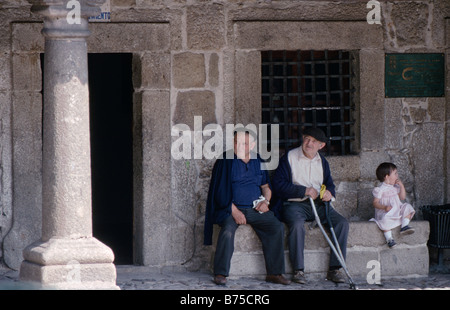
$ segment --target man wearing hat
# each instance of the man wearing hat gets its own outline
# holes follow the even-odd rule
[[[331,176],[330,168],[328,162],[319,152],[326,144],[327,138],[323,131],[317,128],[308,128],[303,131],[303,140],[302,145],[289,151],[280,159],[280,163],[273,176],[272,183],[273,191],[274,211],[289,228],[288,242],[290,259],[294,274],[291,281],[302,284],[306,283],[304,273],[304,249],[305,231],[304,222],[315,220],[308,196],[314,200],[318,214],[322,222],[326,221],[324,201],[330,201],[335,195],[335,186]],[[345,259],[349,226],[347,220],[331,207],[330,216],[342,253]],[[334,253],[331,253],[327,279],[337,283],[346,282],[340,270],[340,264]],[[327,186],[322,198],[319,197],[321,185]]]

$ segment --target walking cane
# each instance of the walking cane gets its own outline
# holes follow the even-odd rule
[[[325,231],[322,225],[316,209],[315,204],[312,198],[308,196],[310,201],[315,218],[316,222],[329,245],[344,270],[347,277],[349,281],[350,289],[357,289],[356,285],[351,277],[349,273],[341,250],[331,221],[329,215],[329,208],[332,207],[330,202],[325,203],[327,221],[330,228],[331,233],[335,242],[336,246],[332,242]],[[322,197],[325,190],[325,186],[323,184],[320,192]]]

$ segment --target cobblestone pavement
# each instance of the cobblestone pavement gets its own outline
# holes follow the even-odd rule
[[[183,272],[179,271],[139,272],[139,266],[133,271],[127,271],[129,268],[118,266],[117,271],[118,275],[117,280],[117,285],[123,290],[229,290],[350,290],[349,283],[336,284],[324,279],[308,279],[307,273],[307,283],[303,285],[294,283],[287,285],[274,284],[265,282],[264,276],[260,277],[236,277],[230,278],[225,286],[219,286],[213,283],[213,277],[210,273],[204,272]],[[372,284],[368,284],[366,279],[353,279],[359,290],[450,290],[450,273],[430,273],[428,277],[419,277],[392,279],[382,280],[380,285]]]
[[[206,290],[210,291],[225,290],[247,290],[251,291],[260,290],[282,290],[286,291],[299,290],[351,290],[347,283],[337,284],[323,279],[314,278],[310,279],[307,273],[307,284],[302,285],[294,283],[287,285],[282,285],[265,282],[264,276],[260,277],[233,277],[229,279],[227,285],[223,286],[219,286],[213,283],[211,274],[207,272],[190,272],[168,268],[163,270],[141,266],[117,266],[117,284],[121,290]],[[391,279],[384,279],[380,285],[372,284],[368,284],[366,279],[354,279],[357,286],[358,290],[450,290],[450,274],[446,269],[445,273],[440,273],[430,270],[429,277],[418,277]],[[18,281],[18,272],[6,269],[0,269],[0,290],[34,289],[32,287]]]

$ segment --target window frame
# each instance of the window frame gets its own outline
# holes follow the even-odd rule
[[[345,50],[269,50],[261,52],[261,111],[262,123],[280,124],[280,149],[282,153],[301,144],[301,131],[308,127],[320,127],[330,138],[322,152],[327,155],[338,156],[355,155],[359,152],[358,141],[357,95],[358,67],[359,60],[357,51]],[[275,83],[280,84],[283,89],[275,89]]]

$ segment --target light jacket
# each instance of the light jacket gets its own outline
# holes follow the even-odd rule
[[[271,209],[279,219],[280,217],[280,212],[284,201],[293,198],[303,198],[305,195],[306,187],[301,185],[293,184],[292,177],[291,167],[288,160],[289,151],[281,157],[279,164],[272,177],[272,192]],[[336,197],[335,188],[331,175],[329,164],[325,157],[319,153],[322,161],[323,173],[323,183],[333,196]]]

